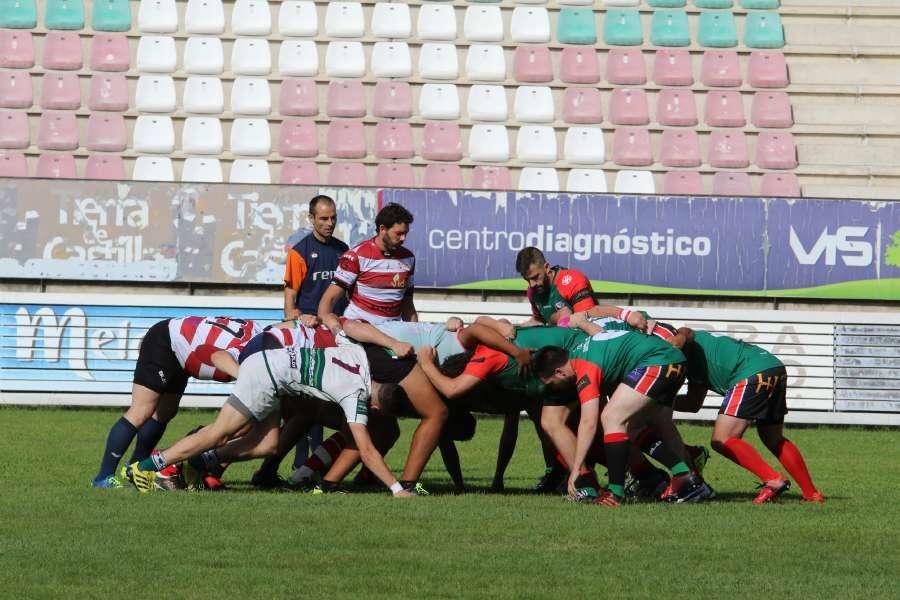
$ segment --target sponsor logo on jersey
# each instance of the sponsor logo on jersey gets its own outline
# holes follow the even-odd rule
[[[577,381],[576,386],[577,392],[581,392],[591,384],[589,376],[584,375]]]
[[[167,383],[167,378],[163,370],[159,370],[158,373],[161,382],[164,387]]]
[[[560,282],[563,285],[568,285],[572,280],[572,278],[570,274],[566,274],[561,277]]]
[[[319,257],[317,256],[319,256],[317,252],[313,252],[309,255],[314,259]]]
[[[289,360],[289,365],[291,369],[297,369],[297,356],[296,349],[292,346],[287,346],[286,349],[288,354]]]
[[[320,280],[324,281],[325,280],[329,280],[333,278],[335,271],[331,270],[324,271],[317,271],[312,273],[312,277],[313,281]]]
[[[397,273],[392,278],[391,286],[397,288],[401,288],[405,287],[406,281],[405,277],[401,277],[401,274]]]

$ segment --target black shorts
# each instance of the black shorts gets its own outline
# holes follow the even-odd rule
[[[543,397],[542,404],[545,406],[568,406],[578,401],[577,396],[572,393],[552,393],[548,391],[546,395]]]
[[[622,382],[639,393],[650,398],[659,405],[672,406],[674,399],[684,382],[686,374],[686,362],[664,365],[659,365],[638,367],[626,375]]]
[[[183,394],[188,381],[188,376],[179,363],[173,350],[169,333],[169,319],[154,324],[147,332],[141,342],[133,377],[133,383],[141,385],[159,393]]]
[[[784,422],[784,415],[787,414],[786,398],[787,376],[785,366],[780,366],[764,370],[740,381],[725,393],[719,414],[766,423],[776,424]]]
[[[380,383],[389,383],[398,384],[409,375],[410,372],[417,366],[417,362],[415,358],[395,358],[384,348],[380,346],[369,344],[363,344],[369,363],[371,377],[373,381]]]

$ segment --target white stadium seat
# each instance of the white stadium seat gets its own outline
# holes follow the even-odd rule
[[[411,19],[409,5],[405,3],[378,2],[374,5],[371,20],[371,27],[373,36],[381,38],[403,39],[411,36]]]
[[[171,117],[160,115],[142,115],[137,117],[133,131],[133,148],[135,152],[161,154],[171,154],[174,150],[174,127]]]
[[[169,182],[174,181],[174,171],[171,159],[169,157],[157,156],[139,156],[135,161],[131,179],[139,181],[165,181]]]
[[[513,42],[538,43],[545,43],[550,41],[550,23],[549,14],[546,8],[529,6],[525,7],[521,6],[514,8],[510,25],[510,34]]]
[[[504,162],[509,160],[509,141],[506,127],[502,125],[488,124],[474,124],[469,132],[468,152],[469,158],[474,161],[495,162]]]
[[[464,24],[464,38],[470,42],[501,42],[504,38],[504,30],[500,7],[494,6],[480,5],[482,6],[468,6],[465,13]]]
[[[178,18],[175,0],[141,0],[138,9],[138,30],[143,33],[174,33],[178,27]]]
[[[605,193],[608,191],[607,186],[606,175],[604,171],[595,169],[571,169],[568,174],[566,185],[566,191],[571,192],[596,193]]]
[[[271,176],[268,163],[264,160],[254,159],[238,159],[233,162],[229,176],[229,183],[267,184],[271,182]]]
[[[222,81],[219,77],[199,76],[189,76],[184,84],[183,105],[185,112],[204,114],[221,114],[224,109],[224,95]]]
[[[653,173],[649,171],[629,170],[622,170],[617,173],[614,188],[614,193],[631,194],[651,194],[655,193],[655,185]]]
[[[252,36],[263,36],[271,34],[271,14],[267,0],[236,0],[233,7],[232,13],[231,30],[234,35],[241,36],[247,35]]]
[[[460,106],[457,88],[455,84],[424,84],[421,88],[419,103],[419,112],[421,117],[427,119],[458,119],[460,115]]]
[[[557,160],[557,147],[555,131],[552,126],[538,125],[524,125],[518,129],[517,142],[517,156],[519,160],[527,162],[553,162]]]
[[[488,45],[474,44],[469,47],[466,59],[466,77],[471,81],[484,81],[491,82],[504,81],[506,77],[506,66],[504,50],[501,45]]]
[[[229,146],[231,152],[236,155],[249,156],[264,156],[269,154],[271,150],[271,136],[267,119],[237,118],[232,122]]]
[[[150,112],[167,113],[175,111],[176,105],[175,83],[172,77],[165,75],[141,75],[138,79],[135,94],[135,108],[141,112]]]
[[[268,75],[271,71],[271,56],[267,40],[255,38],[238,38],[233,43],[231,55],[231,71],[236,75]]]
[[[330,77],[340,77],[359,78],[364,76],[366,68],[365,56],[361,42],[355,41],[333,41],[328,44],[326,52],[326,74]]]
[[[141,36],[138,46],[136,61],[137,70],[141,73],[172,73],[176,70],[177,60],[175,41],[173,37],[165,36],[147,35],[149,36]]]
[[[219,38],[211,37],[192,37],[187,39],[184,49],[183,60],[183,68],[186,74],[219,75],[224,71],[224,59],[223,46]]]
[[[315,4],[312,0],[286,0],[281,3],[279,11],[279,33],[283,36],[306,37],[315,37],[318,32],[318,17]]]
[[[327,37],[350,38],[363,38],[365,24],[361,2],[329,1],[327,5],[325,19],[325,33]]]
[[[555,168],[533,167],[528,167],[522,169],[519,175],[519,180],[518,189],[522,191],[543,191],[558,192],[560,187],[558,174]]]
[[[388,78],[403,78],[410,77],[412,73],[411,57],[408,44],[404,42],[376,42],[373,47],[371,57],[371,65],[372,73],[375,77]]]
[[[222,0],[188,0],[185,10],[184,23],[185,32],[189,34],[200,34],[216,35],[224,33],[225,25],[224,9]]]
[[[183,162],[181,181],[186,182],[223,183],[223,175],[220,161],[216,158],[210,157],[189,157]]]
[[[222,154],[223,149],[223,136],[221,124],[218,118],[212,117],[187,117],[184,123],[182,133],[182,151],[187,154],[212,155]]]
[[[467,106],[469,118],[475,121],[481,121],[502,122],[507,120],[508,114],[505,88],[500,85],[489,85],[477,84],[470,87]]]
[[[255,115],[268,115],[271,110],[271,99],[270,86],[268,80],[264,78],[251,78],[239,77],[234,80],[230,99],[232,112],[236,114]]]
[[[279,74],[283,76],[298,76],[311,77],[318,74],[319,66],[319,58],[316,43],[310,40],[296,40],[292,39],[281,42],[278,61],[279,67]]]
[[[564,143],[564,156],[566,161],[578,164],[603,164],[605,160],[605,146],[603,132],[600,127],[582,127],[571,127],[567,130]]]
[[[454,44],[428,42],[421,45],[419,57],[419,76],[425,79],[452,80],[458,78],[458,69],[457,50]]]
[[[417,35],[421,40],[451,41],[455,39],[457,31],[455,11],[453,6],[449,4],[420,4],[417,26]]]
[[[520,122],[537,123],[553,122],[555,107],[550,86],[519,86],[516,90],[514,105],[515,118]]]

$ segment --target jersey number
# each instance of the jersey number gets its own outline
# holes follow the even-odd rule
[[[239,323],[242,325],[236,331],[224,324],[211,320],[206,320],[205,323],[211,326],[227,332],[237,339],[242,339],[245,334],[245,329],[244,327],[247,323],[247,321],[242,319],[230,319],[230,323]]]
[[[350,365],[335,357],[332,357],[332,362],[337,365],[351,373],[357,375],[359,374],[360,366],[358,365]]]

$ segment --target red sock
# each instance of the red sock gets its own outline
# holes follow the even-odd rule
[[[567,462],[561,454],[561,453],[557,452],[556,453],[555,457],[558,462],[563,468],[565,470],[569,470],[569,467]]]
[[[322,443],[305,462],[303,466],[314,472],[321,474],[330,466],[346,444],[345,436],[339,431],[338,431]]]
[[[776,455],[780,462],[800,487],[804,496],[809,496],[818,491],[812,481],[803,457],[800,451],[790,440],[784,439],[777,450]]]
[[[722,455],[731,460],[740,466],[752,472],[764,482],[772,480],[781,479],[781,475],[767,464],[752,446],[740,438],[733,437],[728,439],[720,446],[716,448]]]

